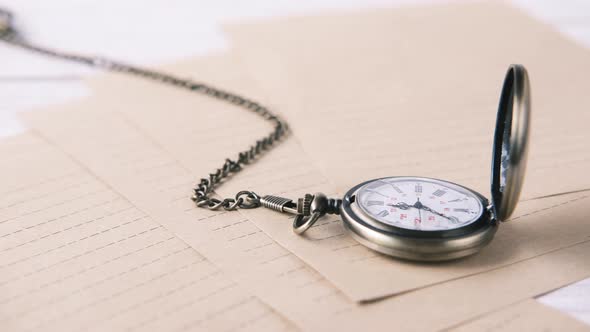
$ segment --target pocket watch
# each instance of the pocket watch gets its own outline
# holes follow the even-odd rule
[[[294,203],[270,195],[262,198],[262,205],[278,210],[288,212],[297,213],[293,226],[296,233],[302,234],[320,217],[326,213],[340,214],[345,227],[353,238],[365,246],[381,253],[399,258],[421,261],[441,261],[455,259],[476,253],[492,240],[498,228],[498,223],[508,219],[516,207],[523,182],[526,163],[529,132],[530,107],[530,88],[527,70],[521,65],[511,65],[506,74],[501,93],[496,122],[492,153],[491,178],[491,191],[489,199],[477,192],[462,185],[439,179],[411,176],[395,176],[369,180],[359,184],[350,189],[341,200],[328,199],[322,194],[308,195],[293,206],[303,206],[299,211],[290,211],[284,208]]]
[[[222,101],[255,113],[273,124],[273,130],[240,153],[236,159],[227,158],[221,166],[198,182],[191,197],[197,206],[214,210],[232,210],[265,207],[281,212],[294,214],[293,229],[296,234],[303,234],[321,217],[327,214],[340,214],[345,227],[359,243],[384,254],[405,259],[424,261],[437,261],[454,259],[476,253],[492,240],[500,222],[508,219],[516,206],[523,181],[526,162],[530,111],[530,88],[526,69],[520,65],[510,65],[504,81],[497,116],[492,158],[491,195],[489,200],[480,194],[466,187],[443,180],[420,177],[398,176],[369,180],[350,189],[342,199],[327,198],[323,193],[308,194],[296,201],[273,195],[260,196],[249,190],[240,191],[233,197],[221,199],[214,197],[214,188],[247,165],[252,163],[264,151],[269,149],[290,133],[287,123],[271,110],[249,98],[203,83],[181,78],[162,72],[131,65],[101,57],[88,56],[59,51],[31,43],[20,34],[13,24],[12,13],[0,8],[0,40],[10,45],[43,55],[111,71],[124,73],[170,85]]]
[[[498,227],[498,222],[506,221],[515,209],[523,183],[528,147],[530,112],[530,86],[526,69],[520,65],[511,65],[507,72],[502,89],[497,115],[492,152],[491,175],[491,191],[489,199],[469,188],[444,180],[419,177],[392,177],[370,180],[353,187],[345,194],[340,207],[340,213],[345,226],[357,241],[370,248],[385,254],[401,258],[424,261],[438,261],[454,259],[474,254],[491,241]]]

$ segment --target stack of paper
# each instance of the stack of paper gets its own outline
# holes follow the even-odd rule
[[[513,219],[501,226],[494,241],[476,256],[440,264],[411,263],[383,256],[363,247],[348,236],[337,217],[324,217],[303,238],[293,234],[288,216],[264,209],[229,212],[198,209],[189,198],[194,183],[272,129],[260,118],[237,107],[192,92],[124,74],[111,74],[89,81],[93,95],[75,103],[25,115],[36,132],[2,143],[4,191],[0,212],[2,237],[1,313],[4,326],[17,330],[285,330],[357,330],[395,327],[400,330],[514,330],[548,328],[564,330],[587,329],[585,325],[529,299],[589,276],[590,225],[588,200],[590,151],[586,147],[589,97],[584,91],[590,80],[584,75],[590,68],[587,51],[566,40],[546,26],[505,5],[480,3],[378,10],[227,26],[235,47],[231,52],[170,65],[165,71],[250,96],[278,111],[292,124],[293,134],[215,190],[220,197],[231,197],[240,189],[295,198],[318,190],[336,198],[354,184],[380,176],[413,175],[450,179],[487,194],[495,113],[502,78],[509,63],[523,63],[530,71],[534,104],[530,159],[524,194]]]

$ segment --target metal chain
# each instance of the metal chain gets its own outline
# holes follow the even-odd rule
[[[248,98],[201,83],[179,78],[165,73],[130,65],[100,57],[87,56],[63,52],[35,45],[24,40],[17,32],[12,24],[12,14],[8,11],[0,9],[0,39],[10,44],[30,51],[48,56],[79,63],[109,71],[127,73],[193,91],[236,105],[260,115],[264,119],[273,123],[274,127],[272,132],[258,140],[246,150],[239,153],[236,160],[226,159],[222,166],[218,168],[207,177],[201,179],[194,189],[192,200],[200,207],[204,207],[213,210],[219,209],[232,210],[239,208],[254,208],[260,206],[260,197],[252,191],[239,191],[234,198],[226,198],[222,200],[211,197],[214,188],[219,184],[221,180],[241,170],[243,166],[249,163],[263,152],[267,150],[288,133],[288,124],[264,106]]]

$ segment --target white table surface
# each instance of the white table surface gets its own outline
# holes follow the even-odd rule
[[[16,22],[28,38],[59,49],[82,51],[89,54],[98,54],[132,63],[155,65],[193,56],[228,49],[228,41],[221,31],[221,24],[243,20],[327,11],[334,9],[398,6],[414,2],[410,0],[314,0],[262,0],[240,1],[223,0],[211,1],[179,0],[128,0],[124,1],[104,0],[56,0],[52,1],[24,0],[3,0],[0,5],[13,11],[16,17]],[[27,129],[17,120],[16,113],[27,109],[75,99],[88,95],[89,91],[82,81],[83,77],[95,74],[93,70],[77,65],[37,56],[0,43],[0,137],[14,135]],[[580,0],[553,1],[549,0],[514,0],[513,4],[525,10],[533,16],[554,26],[566,36],[585,46],[590,48],[590,1]],[[590,278],[540,297],[539,301],[574,316],[590,325]],[[167,38],[173,30],[176,38]],[[189,43],[184,40],[197,41]]]

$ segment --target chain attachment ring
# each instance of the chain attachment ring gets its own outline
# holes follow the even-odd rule
[[[261,199],[259,195],[258,195],[252,191],[251,191],[244,190],[237,193],[235,199],[237,204],[238,200],[240,203],[238,204],[239,208],[244,209],[250,209],[260,207],[261,205],[260,199]],[[241,198],[244,197],[246,198]]]

